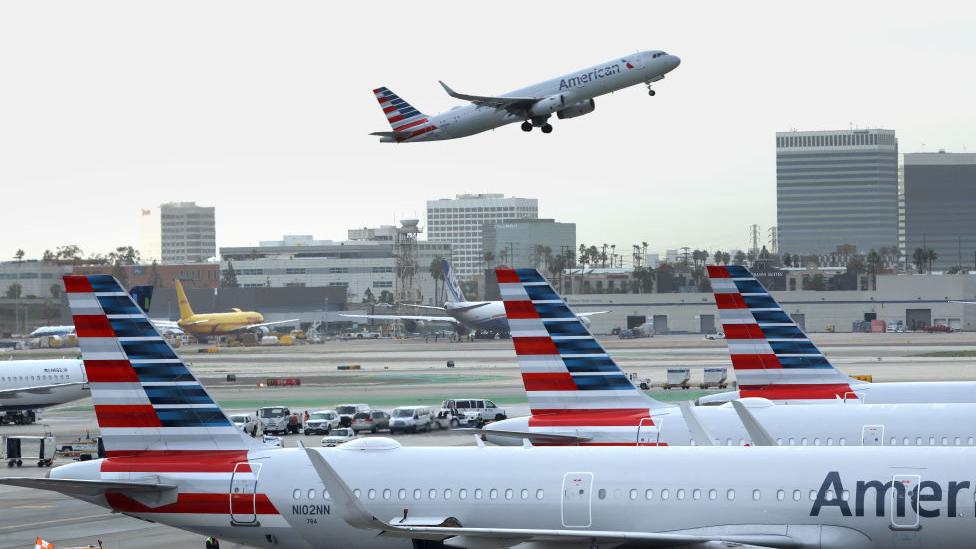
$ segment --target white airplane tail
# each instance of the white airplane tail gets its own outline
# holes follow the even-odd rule
[[[584,416],[587,422],[599,421],[606,425],[623,425],[634,415],[647,415],[649,409],[666,406],[635,387],[584,325],[536,269],[495,269],[532,414],[566,414],[570,416]]]
[[[455,273],[452,269],[449,261],[445,259],[442,259],[442,268],[445,284],[449,293],[451,302],[460,303],[467,301],[462,291]]]
[[[70,275],[63,278],[90,387],[97,420],[108,457],[135,455],[165,458],[181,455],[201,455],[198,466],[209,460],[224,461],[247,451],[265,448],[263,444],[249,437],[234,426],[193,374],[114,277],[106,275]]]
[[[761,397],[773,400],[832,400],[840,398],[856,398],[850,385],[856,381],[835,368],[799,327],[746,268],[741,266],[709,266],[708,271],[735,372],[741,397]]]

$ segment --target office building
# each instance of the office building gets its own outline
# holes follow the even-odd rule
[[[940,153],[909,153],[904,156],[905,251],[908,264],[912,265],[914,251],[918,248],[932,248],[938,256],[930,267],[936,271],[949,269],[955,266],[970,269],[975,268],[976,254],[976,153]]]
[[[861,253],[898,245],[898,146],[894,130],[867,129],[851,130],[791,132],[776,132],[777,185],[777,234],[779,251],[800,254],[835,252],[840,245],[851,244]]]
[[[506,198],[501,194],[458,194],[455,199],[427,200],[427,241],[432,242],[450,242],[453,246],[453,260],[452,264],[460,280],[469,279],[482,273],[487,266],[484,261],[484,252],[482,238],[485,225],[494,225],[504,220],[538,218],[538,200],[512,197]]]
[[[504,220],[499,223],[487,223],[482,227],[483,250],[492,252],[497,262],[513,268],[534,268],[542,271],[546,269],[547,259],[565,252],[575,253],[576,245],[576,223],[559,223],[552,219],[514,219]]]
[[[184,263],[203,262],[217,255],[215,232],[215,207],[199,207],[193,202],[166,203],[159,207],[160,231],[160,249],[161,261],[165,263]],[[146,242],[151,246],[151,241],[147,237]]]
[[[140,256],[140,261],[151,263],[152,261],[161,262],[162,258],[161,229],[160,209],[159,207],[141,209],[140,224],[140,240],[138,249]]]

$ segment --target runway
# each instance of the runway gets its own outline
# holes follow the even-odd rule
[[[507,409],[509,418],[529,413],[515,355],[509,340],[457,343],[416,340],[338,341],[287,348],[221,349],[215,354],[198,354],[196,345],[180,349],[182,356],[225,410],[251,412],[263,405],[287,405],[299,411],[330,407],[343,402],[364,402],[387,411],[397,404],[438,404],[446,398],[488,397]],[[31,548],[37,535],[55,544],[56,548],[93,545],[100,539],[105,549],[142,549],[203,548],[203,536],[145,522],[54,493],[0,485],[0,548]],[[873,375],[875,382],[899,381],[976,380],[976,359],[964,356],[921,356],[933,353],[957,353],[976,349],[976,336],[970,333],[920,334],[812,334],[812,340],[846,373]],[[668,335],[636,340],[600,339],[625,372],[634,372],[659,384],[670,366],[691,366],[693,380],[700,379],[704,367],[730,365],[726,342],[705,340],[699,335]],[[60,442],[98,433],[90,398],[44,412],[42,423],[48,425]],[[473,445],[471,433],[435,432],[395,437],[404,445]],[[43,476],[49,471],[26,459],[23,467],[0,472],[3,476]],[[697,398],[702,391],[666,391],[656,388],[649,395],[664,400]],[[301,387],[258,387],[258,383],[274,377],[300,377]],[[43,428],[36,426],[0,426],[0,434],[40,434]],[[287,447],[295,447],[300,437],[307,446],[319,446],[321,437],[290,435],[284,440]],[[18,353],[17,358],[36,358],[52,352]],[[362,370],[338,370],[338,365],[359,364]],[[225,381],[228,373],[238,376],[235,382]],[[446,368],[446,361],[454,360],[455,368]],[[78,349],[61,351],[69,357]],[[61,458],[54,465],[68,463]],[[223,549],[235,549],[227,543]]]

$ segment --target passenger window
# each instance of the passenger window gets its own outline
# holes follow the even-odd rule
[[[436,500],[437,493],[437,489],[430,489],[428,495],[430,500]]]
[[[761,491],[757,489],[756,488],[753,492],[752,496],[754,501],[759,501],[761,498]]]
[[[839,440],[839,445],[844,446],[846,445],[846,439],[843,437],[842,436]]]
[[[498,494],[498,490],[494,488],[491,488],[489,492],[489,497],[492,501],[493,500],[497,499]]]
[[[817,496],[817,492],[814,490],[810,490],[809,495],[810,502],[811,501],[815,501]]]
[[[301,490],[299,489],[295,489],[293,492],[293,499],[298,500],[300,499],[301,495]]]
[[[417,488],[413,490],[413,500],[417,500],[421,499],[422,493],[421,489]]]
[[[942,437],[941,440],[943,446],[948,445],[948,438],[946,437]]]
[[[789,439],[789,446],[794,446],[795,444],[795,439],[791,437]]]
[[[910,438],[908,437],[904,437],[903,440],[903,445],[910,445]]]
[[[367,493],[367,498],[371,500],[375,499],[376,495],[376,490],[374,489],[369,489]]]
[[[361,496],[361,492],[360,489],[357,488],[353,490],[354,495],[358,498],[362,497]]]
[[[828,446],[832,446],[833,444],[833,439],[830,437],[828,437],[827,440],[827,444]]]
[[[929,440],[929,445],[935,446],[935,439],[934,437],[930,437]]]
[[[793,493],[793,500],[796,501],[800,501],[802,496],[801,491],[799,490],[794,490]]]
[[[676,498],[679,500],[683,500],[685,496],[685,490],[683,489],[678,489],[676,492]]]
[[[664,500],[668,500],[670,495],[668,489],[662,489],[661,492],[661,499]]]
[[[716,500],[717,496],[717,491],[714,489],[710,489],[708,493],[708,499],[711,500]]]
[[[631,489],[629,492],[630,500],[636,500],[638,497],[638,490],[636,489]]]
[[[701,497],[701,490],[699,489],[694,489],[692,493],[692,496],[694,500],[699,500]]]
[[[727,446],[732,446],[733,444],[733,440],[731,438],[727,438]]]
[[[969,437],[968,439],[968,443],[969,445],[973,445],[974,443],[974,437]]]
[[[520,492],[520,496],[522,500],[527,500],[529,497],[529,492],[528,490],[523,488]]]
[[[384,489],[383,494],[383,500],[387,500],[391,499],[392,493],[390,489]]]
[[[653,498],[653,490],[651,489],[647,489],[645,492],[645,499],[648,500],[652,500]]]
[[[801,444],[802,446],[806,446],[808,445],[808,441],[806,437],[802,437],[804,438],[801,438]]]
[[[891,437],[890,441],[890,445],[892,446],[897,445],[897,438],[895,437]]]
[[[920,446],[923,444],[923,440],[922,437],[917,437],[916,440],[916,445]]]
[[[506,489],[504,494],[506,500],[510,500],[513,499],[513,495],[514,495],[513,491],[510,487],[509,489]]]
[[[402,500],[406,499],[406,490],[402,488],[398,490],[398,500]]]
[[[461,489],[460,489],[458,493],[459,499],[463,500],[466,499],[467,494],[467,490],[463,488]]]
[[[820,446],[820,439],[818,438],[814,438],[814,445],[816,446]]]
[[[452,493],[451,489],[445,489],[444,492],[444,499],[447,500],[451,499],[452,495]]]
[[[843,490],[841,494],[841,499],[844,501],[848,501],[849,499],[850,494],[849,490]]]
[[[536,492],[536,497],[538,500],[542,500],[544,497],[544,493],[543,489],[538,489]]]
[[[727,492],[727,499],[731,501],[735,499],[735,490],[730,488]]]
[[[777,445],[782,446],[783,444],[783,440],[782,438],[778,438],[776,439]]]
[[[475,489],[474,493],[474,497],[477,501],[478,500],[482,499],[483,491],[479,488],[480,489]]]
[[[601,488],[601,489],[598,490],[598,497],[600,500],[604,500],[606,497],[606,490]]]
[[[309,489],[307,495],[309,500],[314,500],[316,495],[316,493],[314,489]]]
[[[959,446],[961,442],[960,437],[955,437],[954,442],[956,446]]]
[[[785,491],[781,489],[777,491],[776,497],[778,501],[782,501],[785,500]]]
[[[323,492],[323,499],[328,500],[332,500],[328,491],[324,489]]]

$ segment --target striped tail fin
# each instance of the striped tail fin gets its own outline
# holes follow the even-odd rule
[[[852,393],[851,383],[856,381],[836,369],[753,275],[743,266],[709,266],[708,271],[735,372],[741,397],[761,397],[773,400],[830,400],[857,397]]]
[[[610,356],[536,269],[496,269],[496,273],[532,414],[577,414],[610,413],[616,416],[647,415],[649,409],[667,406],[635,388]]]
[[[372,90],[394,132],[408,132],[413,136],[436,128],[429,124],[429,117],[419,111],[386,87],[382,87]]]
[[[247,451],[267,448],[263,444],[249,437],[233,425],[182,360],[161,336],[142,311],[114,277],[105,275],[71,275],[63,277],[102,438],[108,457],[132,455],[169,455],[221,451]]]
[[[451,297],[450,301],[460,303],[467,301],[462,291],[456,275],[451,266],[450,262],[446,259],[442,259],[442,269],[445,284]]]

